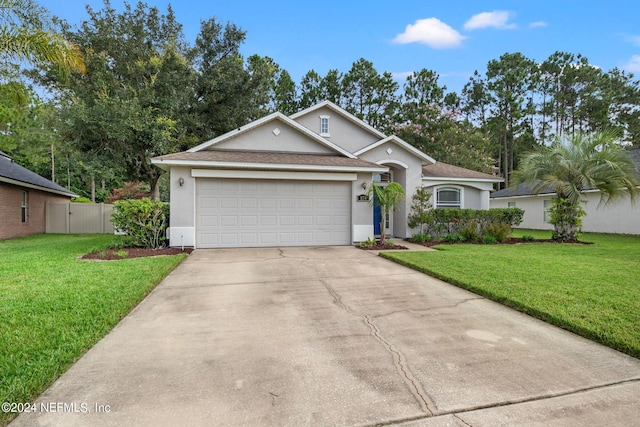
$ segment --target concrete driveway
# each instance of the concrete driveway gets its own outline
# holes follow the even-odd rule
[[[15,426],[154,425],[251,426],[400,425],[404,426],[591,425],[638,425],[640,417],[640,361],[548,325],[483,298],[352,247],[197,250],[171,274],[139,306],[44,393],[38,401],[55,410],[20,415]]]

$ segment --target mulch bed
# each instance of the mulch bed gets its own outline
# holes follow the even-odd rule
[[[406,250],[409,249],[405,246],[393,244],[395,245],[385,245],[379,243],[379,242],[374,246],[368,246],[364,247],[356,246],[361,249],[366,250],[389,250],[393,249]]]
[[[125,248],[123,249],[106,249],[83,255],[80,259],[85,260],[107,261],[108,260],[118,260],[134,258],[145,257],[168,255],[174,255],[182,253],[190,254],[193,250],[193,248],[184,248],[184,250],[177,248],[150,249],[142,248]]]
[[[520,238],[509,238],[508,240],[502,243],[495,243],[499,245],[520,244],[547,243],[558,244],[566,243],[564,244],[577,244],[588,245],[595,244],[592,242],[575,241],[563,242],[558,242],[552,239],[536,239],[532,241],[525,241]],[[424,246],[431,247],[438,245],[467,244],[484,244],[479,242],[453,242],[439,241],[434,240],[425,242],[421,243],[417,243]]]

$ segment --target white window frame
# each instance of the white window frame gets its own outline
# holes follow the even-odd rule
[[[464,200],[463,196],[464,194],[464,188],[457,186],[452,186],[448,185],[446,186],[441,186],[436,188],[435,194],[436,198],[436,202],[435,207],[438,208],[464,208]],[[449,202],[441,203],[439,199],[439,193],[442,191],[454,191],[459,194],[459,198],[458,203],[454,204]]]
[[[28,191],[24,190],[22,191],[21,210],[21,223],[23,224],[27,224],[28,222]]]
[[[507,207],[510,208],[516,208],[516,202],[508,202]]]
[[[320,136],[326,137],[330,137],[330,131],[329,122],[330,116],[326,115],[320,115]]]

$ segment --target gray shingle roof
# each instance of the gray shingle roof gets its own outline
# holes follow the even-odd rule
[[[354,159],[342,156],[328,155],[275,152],[246,151],[242,150],[204,150],[196,152],[183,152],[164,155],[153,158],[157,165],[162,163],[157,161],[192,161],[196,162],[203,161],[226,163],[234,163],[230,167],[237,168],[238,163],[282,165],[320,166],[337,167],[382,168],[380,165],[359,159]]]
[[[43,191],[52,192],[58,194],[68,195],[70,197],[75,197],[76,194],[33,172],[19,165],[10,157],[0,150],[0,182],[7,182],[15,184],[15,182],[26,184],[28,186],[35,187]]]
[[[438,161],[434,164],[427,165],[422,167],[423,177],[453,178],[480,179],[489,180],[502,180],[500,177],[487,174],[452,165]]]

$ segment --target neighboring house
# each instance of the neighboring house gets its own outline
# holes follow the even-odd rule
[[[581,230],[585,232],[596,232],[640,235],[640,206],[632,204],[630,197],[615,201],[606,206],[600,205],[600,192],[596,190],[589,190],[582,193],[586,202],[583,207],[587,215],[582,220]],[[556,193],[550,191],[535,195],[527,185],[521,184],[515,189],[509,188],[498,191],[492,194],[490,204],[491,208],[516,207],[524,210],[523,222],[518,227],[533,229],[553,230],[553,225],[549,223],[549,210],[551,206],[551,201]],[[633,149],[628,152],[636,163],[640,175],[640,149]]]
[[[74,193],[31,171],[17,164],[11,157],[0,151],[0,240],[34,234],[44,233],[46,224],[46,202],[69,202],[71,197],[78,197]]]
[[[154,164],[170,172],[170,245],[202,248],[311,245],[350,245],[380,233],[380,210],[371,206],[365,196],[365,189],[373,180],[380,183],[399,182],[408,196],[385,220],[388,235],[403,238],[410,237],[412,232],[407,225],[407,217],[411,204],[411,197],[420,185],[433,189],[433,201],[436,206],[488,209],[490,191],[500,178],[437,162],[398,137],[386,135],[332,103],[326,101],[287,117],[279,112],[271,114],[184,152],[152,158]]]

